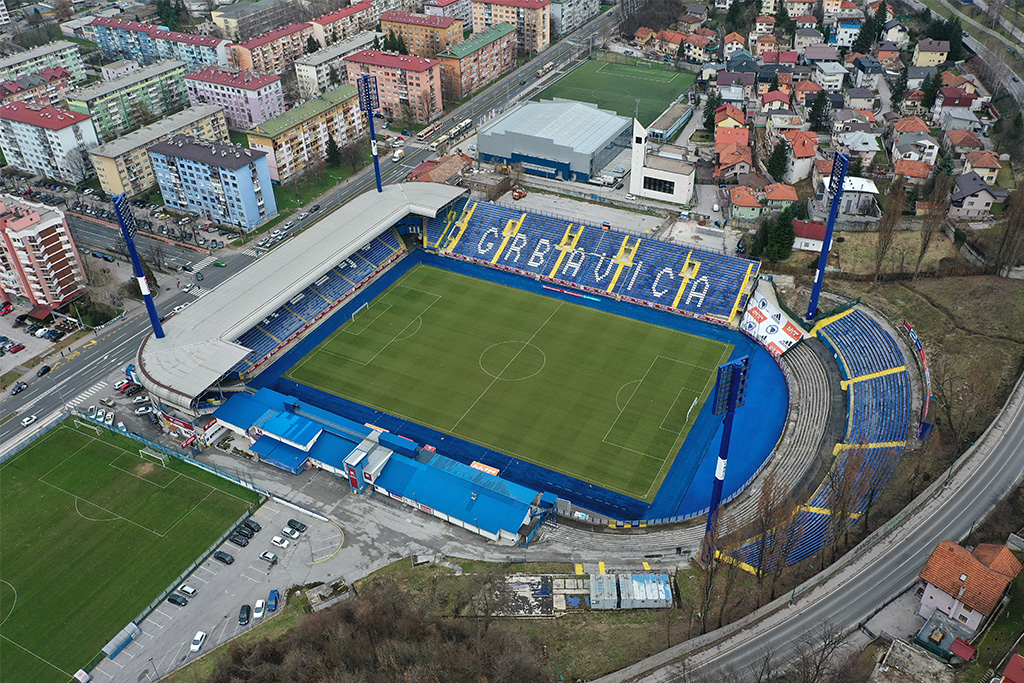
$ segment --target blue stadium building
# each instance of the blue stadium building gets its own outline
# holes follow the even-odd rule
[[[152,146],[149,151],[158,185],[166,205],[183,212],[197,213],[215,221],[240,227],[244,231],[250,231],[278,214],[265,152],[183,135],[176,135],[170,139]]]

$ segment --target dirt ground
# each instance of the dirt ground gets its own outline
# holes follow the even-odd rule
[[[841,232],[836,234],[833,253],[839,256],[831,260],[830,265],[839,267],[844,272],[863,274],[872,274],[874,270],[877,236],[875,232]],[[893,242],[883,262],[882,273],[901,272],[913,272],[920,248],[921,233],[916,231],[895,232]],[[921,264],[921,272],[935,271],[940,264],[944,266],[967,266],[966,262],[949,239],[942,233],[935,233]],[[796,250],[784,265],[812,268],[816,265],[818,257],[817,253]]]

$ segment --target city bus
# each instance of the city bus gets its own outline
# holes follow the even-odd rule
[[[426,140],[441,130],[443,126],[441,122],[435,122],[417,134],[417,139],[421,142]]]
[[[448,135],[443,135],[428,146],[431,151],[436,151],[440,147],[446,143],[450,140]]]

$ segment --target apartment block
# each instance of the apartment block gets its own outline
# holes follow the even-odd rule
[[[0,195],[0,293],[6,302],[16,297],[26,298],[31,305],[57,309],[83,294],[87,282],[77,248],[62,212],[54,208],[6,195]]]
[[[295,61],[295,69],[299,90],[302,97],[308,99],[347,82],[347,69],[344,61],[344,57],[372,46],[375,39],[382,39],[385,34],[367,31],[346,39],[342,39]]]
[[[313,27],[306,23],[293,23],[248,40],[240,44],[235,44],[230,47],[229,64],[236,68],[261,73],[281,75],[292,66],[295,60],[305,55],[308,39],[313,37]]]
[[[516,68],[516,28],[502,22],[479,34],[475,34],[464,42],[438,54],[437,58],[441,64],[441,77],[444,98],[451,101],[464,98]]]
[[[148,152],[149,147],[179,134],[212,141],[229,142],[227,122],[221,107],[209,104],[198,104],[89,151],[89,156],[104,192],[111,195],[124,193],[133,196],[149,190],[156,182]]]
[[[363,32],[374,29],[377,21],[371,21],[372,11],[372,1],[364,0],[344,8],[317,18],[310,21],[314,37],[321,46],[325,47],[341,40],[347,40]]]
[[[67,107],[73,111],[92,115],[99,139],[108,141],[181,110],[189,103],[184,82],[185,64],[175,60],[166,60],[143,68],[125,77],[92,85],[69,93],[67,100]]]
[[[241,71],[227,67],[212,66],[184,76],[191,106],[213,104],[223,108],[229,127],[238,130],[247,130],[262,122],[280,115],[285,111],[284,97],[280,77]]]
[[[402,37],[410,53],[425,58],[433,58],[440,52],[447,50],[451,46],[462,42],[464,30],[463,23],[460,19],[394,11],[387,11],[382,14],[380,19],[381,31],[386,34],[394,34]]]
[[[46,68],[63,67],[71,73],[71,81],[77,84],[86,80],[85,68],[78,45],[67,41],[57,41],[8,56],[0,59],[0,82],[13,80],[25,75],[38,72]]]
[[[173,59],[185,63],[187,69],[196,70],[211,64],[227,64],[229,41],[217,38],[170,31],[163,27],[152,24],[109,17],[96,17],[92,21],[93,34],[102,56],[109,60],[133,60],[143,65],[152,64],[162,60]]]
[[[381,109],[393,118],[403,118],[403,108],[408,107],[416,120],[425,123],[439,115],[443,108],[440,64],[437,60],[372,50],[364,50],[344,58],[348,72],[348,83],[353,84],[363,75],[376,75],[378,95]]]
[[[557,39],[576,30],[599,13],[601,4],[600,0],[551,0],[550,13],[552,37]]]
[[[93,122],[89,115],[48,106],[43,107],[21,103],[13,103],[0,106],[0,148],[8,165],[23,171],[75,184],[82,182],[92,174],[84,153],[88,149],[98,144]]]
[[[289,111],[283,115],[254,127],[247,135],[250,149],[266,151],[271,179],[282,183],[324,163],[328,141],[332,137],[340,147],[362,136],[365,128],[364,117],[358,106],[356,88],[350,85],[342,85]]]
[[[11,81],[0,83],[0,99],[3,103],[20,102],[42,106],[58,106],[62,104],[67,93],[71,86],[71,73],[63,67],[52,67],[43,69],[36,73],[25,75]]]
[[[9,13],[4,0],[0,0],[0,26],[4,26],[9,25],[11,21]]]
[[[473,33],[481,33],[500,23],[507,23],[517,28],[517,46],[520,55],[532,55],[546,50],[550,43],[550,28],[551,4],[550,0],[472,0]]]
[[[470,26],[472,23],[472,15],[471,0],[426,0],[423,4],[423,12],[428,15],[435,16],[443,16],[462,20],[465,26]]]
[[[176,135],[169,140],[157,143],[148,149],[162,198],[167,206],[186,212],[197,213],[209,219],[225,224],[238,226],[244,231],[252,230],[278,214],[265,152],[225,143],[215,142],[183,135]]]
[[[236,42],[242,42],[258,35],[278,28],[294,21],[299,9],[304,9],[303,3],[298,0],[260,0],[256,2],[242,0],[233,4],[214,9],[211,13],[211,20],[221,31],[224,38]],[[319,0],[318,6],[324,8],[320,11],[333,12],[347,5],[347,0]]]

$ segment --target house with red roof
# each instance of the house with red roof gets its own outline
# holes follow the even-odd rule
[[[1024,657],[1015,653],[1011,655],[1010,660],[1007,664],[1002,673],[1002,679],[997,683],[1024,683]]]
[[[969,152],[978,150],[982,150],[984,146],[980,138],[972,131],[964,129],[953,129],[944,131],[941,143],[943,150],[948,153],[952,153],[954,160],[959,161],[964,160]]]
[[[719,145],[723,150],[725,145],[731,144],[735,144],[743,146],[749,146],[749,140],[750,132],[748,128],[735,128],[721,127],[715,129],[715,135],[716,153],[720,152]]]
[[[810,80],[802,80],[797,83],[794,90],[794,98],[797,104],[805,106],[810,106],[816,98],[819,92],[823,90],[822,86],[815,82]]]
[[[766,92],[761,98],[761,105],[762,111],[782,110],[789,108],[789,97],[783,92],[777,90]]]
[[[92,168],[84,156],[85,150],[98,146],[97,135],[90,115],[49,106],[42,106],[19,102],[0,105],[0,148],[8,165],[14,168],[50,179],[59,180],[73,184],[79,184],[92,174]]]
[[[1012,582],[1022,570],[1022,564],[1005,545],[980,544],[971,552],[950,540],[946,540],[939,543],[919,574],[918,591],[921,597],[918,614],[927,620],[937,611],[958,622],[967,630],[976,633],[980,631],[1005,596]]]
[[[761,15],[761,16],[756,17],[754,32],[757,36],[769,34],[773,32],[776,24],[776,20],[774,16]]]
[[[904,176],[908,186],[913,185],[920,185],[927,181],[931,174],[932,167],[924,161],[908,159],[897,159],[894,165],[893,172],[895,176]]]
[[[970,152],[966,155],[962,173],[965,174],[974,171],[989,185],[994,185],[999,171],[1002,167],[999,158],[998,154],[992,151],[983,150]]]
[[[778,51],[778,40],[773,34],[766,34],[764,35],[759,35],[756,41],[754,56],[761,59],[767,52]]]
[[[827,230],[825,224],[819,222],[794,220],[794,230],[796,234],[796,238],[794,242],[794,249],[819,253],[821,252],[824,242]]]
[[[900,58],[900,50],[896,43],[889,41],[880,41],[876,46],[874,56],[882,65],[888,68],[895,68],[899,66]]]
[[[812,131],[796,130],[787,130],[782,133],[782,137],[786,139],[790,147],[791,152],[787,161],[787,168],[783,180],[787,183],[794,184],[810,176],[813,170],[813,165],[816,158],[819,139],[818,133]]]
[[[770,209],[780,211],[794,204],[798,201],[798,197],[796,189],[791,185],[780,183],[771,183],[765,189],[765,198]]]
[[[672,57],[676,57],[679,53],[680,47],[687,35],[682,32],[666,29],[657,32],[652,46],[654,50],[660,54]]]
[[[724,104],[715,109],[715,127],[746,127],[746,118],[743,112],[735,106],[728,104]]]
[[[731,32],[724,37],[723,42],[723,51],[724,57],[727,61],[735,51],[745,49],[746,42],[742,35],[736,32]]]
[[[756,221],[761,215],[763,208],[752,189],[742,185],[730,188],[730,212],[729,217],[733,220]]]
[[[919,89],[913,89],[907,91],[903,101],[899,106],[899,110],[904,116],[919,115],[926,113],[922,103],[924,95],[923,91]]]
[[[718,152],[718,163],[715,168],[714,177],[722,179],[730,179],[742,174],[750,172],[752,167],[752,153],[750,147],[733,143],[729,143]]]
[[[917,116],[910,116],[901,118],[894,122],[893,127],[894,134],[900,134],[904,133],[917,132],[926,134],[930,134],[930,128],[924,120]]]
[[[817,18],[812,14],[804,14],[794,19],[796,30],[807,28],[812,29],[816,29],[818,24]]]
[[[634,34],[634,41],[638,47],[645,49],[647,48],[649,43],[655,38],[656,34],[652,29],[645,27],[639,27]]]

